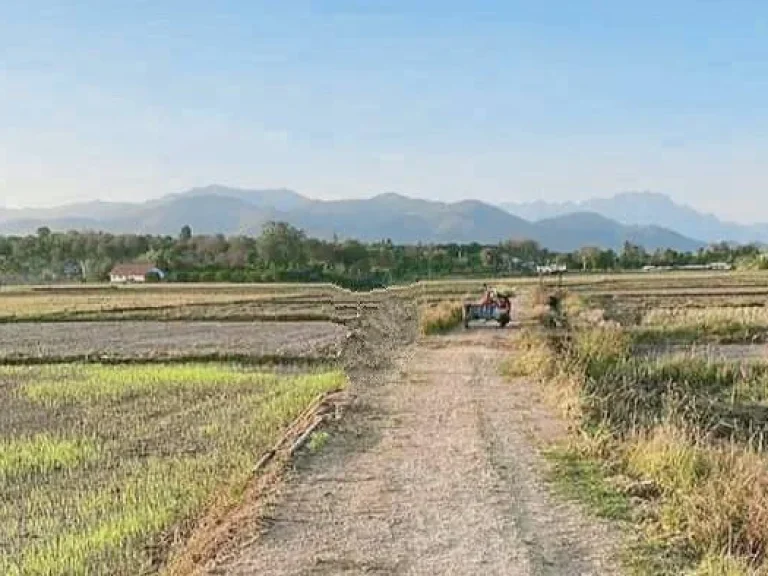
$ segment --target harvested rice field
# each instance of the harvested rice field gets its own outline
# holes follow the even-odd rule
[[[77,359],[106,357],[120,359],[248,356],[252,357],[269,356],[302,357],[335,355],[349,329],[334,323],[316,322],[125,322],[28,323],[0,324],[0,359],[25,359],[66,358]]]

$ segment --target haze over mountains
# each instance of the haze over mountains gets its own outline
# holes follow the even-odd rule
[[[539,201],[524,203],[506,203],[501,206],[511,213],[529,220],[538,220],[560,216],[576,212],[592,212],[624,224],[640,226],[654,225],[674,230],[685,236],[709,242],[727,241],[741,243],[768,242],[768,224],[744,225],[721,220],[714,215],[700,212],[688,206],[676,203],[669,197],[663,194],[648,192],[628,192],[615,195],[609,198],[595,198],[580,202],[549,203],[544,201]]]
[[[198,234],[259,234],[266,220],[283,220],[303,229],[311,236],[326,238],[337,237],[373,241],[388,238],[397,243],[438,242],[468,242],[493,243],[510,239],[534,239],[549,249],[563,251],[589,246],[619,249],[626,240],[650,249],[665,248],[695,250],[709,242],[722,240],[745,241],[768,241],[768,225],[743,226],[720,221],[714,217],[674,203],[667,197],[659,194],[621,194],[609,199],[597,199],[577,204],[555,204],[540,202],[495,206],[475,200],[448,203],[415,199],[390,192],[365,199],[329,201],[311,199],[287,189],[249,190],[212,185],[142,203],[91,202],[44,209],[0,210],[0,233],[7,235],[33,233],[43,225],[57,231],[76,230],[99,230],[117,233],[177,234],[183,225],[189,225]]]

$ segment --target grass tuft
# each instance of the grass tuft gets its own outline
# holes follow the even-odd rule
[[[555,487],[568,498],[578,499],[586,504],[591,512],[599,517],[614,520],[628,520],[630,516],[630,507],[628,497],[609,484],[604,470],[601,466],[599,461],[589,458],[583,453],[570,447],[558,447],[546,451],[545,455],[552,465],[552,477]]]
[[[420,330],[423,335],[428,335],[444,333],[449,331],[461,324],[462,318],[462,307],[460,303],[450,302],[440,302],[436,304],[423,307],[420,312],[419,318]]]
[[[313,432],[308,443],[308,447],[311,452],[317,452],[321,450],[327,443],[330,437],[328,433],[324,431],[318,432]]]
[[[57,438],[47,434],[38,434],[29,438],[13,438],[0,441],[0,479],[7,480],[17,476],[36,475],[43,475],[58,470],[72,468],[97,457],[98,451],[94,443],[84,439],[77,439],[73,440]]]

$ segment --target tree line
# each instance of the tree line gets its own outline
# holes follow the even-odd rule
[[[352,288],[364,289],[433,278],[536,274],[536,265],[563,264],[570,270],[603,271],[639,269],[647,265],[664,266],[701,265],[724,261],[740,267],[768,268],[758,245],[735,246],[724,243],[712,245],[696,252],[681,252],[670,249],[650,252],[628,242],[618,251],[589,246],[567,253],[549,251],[532,240],[511,240],[492,245],[455,243],[402,245],[388,239],[367,243],[351,240],[325,240],[308,237],[303,231],[283,222],[268,222],[259,236],[195,235],[188,225],[176,236],[166,236],[88,232],[55,233],[45,227],[28,236],[0,236],[0,283],[60,282],[96,282],[106,280],[112,267],[117,263],[134,262],[152,263],[166,272],[168,282],[269,282],[273,281],[332,282]]]

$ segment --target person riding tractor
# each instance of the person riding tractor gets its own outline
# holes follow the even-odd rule
[[[474,302],[468,301],[464,302],[462,315],[465,328],[468,328],[471,320],[482,320],[486,321],[495,320],[501,328],[509,324],[511,313],[511,308],[509,296],[505,293],[497,292],[494,288],[489,288],[487,284],[483,284],[483,293],[480,299]]]
[[[483,294],[480,300],[479,304],[482,306],[487,306],[493,303],[495,299],[495,292],[492,288],[491,290],[484,282],[483,287]]]

